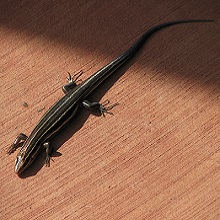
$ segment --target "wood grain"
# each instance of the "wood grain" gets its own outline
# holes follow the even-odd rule
[[[220,12],[220,3],[216,0],[174,1],[123,1],[79,0],[62,2],[57,0],[21,1],[1,1],[0,14],[0,84],[0,116],[0,159],[0,184],[0,219],[136,219],[220,219],[220,151],[220,125],[220,34],[219,30]],[[22,132],[28,135],[48,108],[62,96],[61,86],[66,83],[67,70],[72,73],[83,70],[82,79],[86,78],[127,49],[145,30],[156,24],[178,19],[214,19],[215,23],[185,24],[171,27],[156,34],[148,42],[136,57],[101,86],[89,99],[102,101],[109,99],[112,103],[119,102],[118,106],[113,109],[114,116],[108,115],[104,118],[82,109],[75,118],[52,142],[56,151],[50,168],[44,167],[44,153],[40,154],[36,161],[22,176],[18,177],[13,171],[16,154],[6,156],[6,151],[18,133]]]

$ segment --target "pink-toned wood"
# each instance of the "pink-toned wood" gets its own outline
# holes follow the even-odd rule
[[[0,14],[0,90],[0,116],[0,178],[0,218],[5,220],[12,219],[111,219],[220,219],[220,150],[220,34],[219,30],[220,6],[219,0],[174,1],[119,1],[83,0],[69,1],[48,0],[30,1],[6,1],[1,1]],[[45,153],[40,154],[35,163],[19,178],[13,171],[16,154],[6,156],[6,150],[20,132],[29,134],[40,118],[51,105],[62,96],[61,86],[66,82],[67,71],[72,73],[83,70],[85,79],[97,70],[127,49],[144,31],[155,24],[177,19],[214,19],[215,23],[184,24],[167,28],[151,38],[139,54],[92,95],[89,100],[103,100],[110,99],[112,103],[119,102],[118,106],[113,109],[114,116],[98,117],[85,110],[80,111],[73,122],[51,142],[59,153],[55,153],[50,168],[43,167]]]

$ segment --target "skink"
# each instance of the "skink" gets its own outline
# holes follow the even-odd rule
[[[157,31],[166,27],[174,25],[183,23],[196,22],[211,22],[214,20],[179,20],[157,25],[148,30],[125,52],[117,58],[112,61],[99,70],[84,81],[77,85],[76,82],[81,73],[78,74],[74,80],[69,74],[68,84],[63,86],[63,90],[65,94],[62,98],[53,105],[43,116],[39,122],[31,133],[29,137],[22,133],[18,135],[18,136],[10,147],[8,151],[9,154],[15,151],[18,147],[22,146],[17,156],[15,167],[15,173],[19,174],[23,172],[35,159],[39,153],[41,149],[46,148],[46,165],[49,165],[50,160],[50,156],[52,148],[49,143],[49,141],[54,134],[55,134],[62,128],[72,119],[81,105],[87,108],[98,108],[103,115],[105,113],[114,106],[106,106],[97,102],[90,103],[90,102],[85,100],[88,95],[92,92],[107,78],[113,73],[128,60],[135,55],[148,38]]]

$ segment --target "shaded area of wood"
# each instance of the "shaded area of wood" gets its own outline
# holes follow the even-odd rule
[[[0,138],[1,146],[0,150],[1,200],[0,215],[2,219],[219,219],[220,161],[219,145],[220,121],[219,111],[220,107],[220,47],[219,16],[220,2],[215,0],[186,2],[182,1],[171,2],[167,1],[116,1],[104,2],[99,0],[89,1],[52,1],[40,0],[34,3],[30,1],[2,1],[0,9],[0,40],[1,46],[0,57],[1,101]],[[110,99],[112,103],[119,102],[118,106],[113,109],[114,116],[109,115],[105,118],[100,117],[96,112],[92,114],[84,109],[77,114],[75,119],[57,136],[51,141],[56,151],[50,168],[43,167],[45,153],[40,154],[36,161],[21,177],[14,175],[13,170],[16,153],[10,156],[4,154],[19,132],[29,134],[40,118],[50,106],[62,96],[61,86],[66,83],[67,71],[74,73],[83,69],[83,80],[127,49],[145,30],[156,24],[179,19],[215,19],[214,23],[187,24],[170,27],[154,35],[137,56],[116,73],[88,98],[93,101]]]

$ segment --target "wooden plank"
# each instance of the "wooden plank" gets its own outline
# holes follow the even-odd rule
[[[160,1],[114,1],[104,2],[99,0],[85,1],[55,1],[40,0],[36,2],[30,1],[5,1],[1,3],[0,24],[0,63],[1,93],[0,149],[1,201],[0,213],[1,219],[155,219],[219,219],[220,213],[220,177],[219,172],[220,118],[219,114],[220,104],[220,63],[219,1]],[[123,52],[148,28],[163,21],[190,19],[214,19],[215,23],[185,24],[171,27],[156,34],[149,41],[139,54],[91,95],[90,100],[104,100],[109,99],[112,103],[119,102],[118,106],[113,109],[114,116],[98,117],[83,109],[77,115],[74,121],[56,137],[52,140],[52,144],[59,153],[55,153],[50,168],[44,167],[44,153],[40,154],[35,163],[19,178],[13,171],[16,154],[6,156],[6,150],[14,140],[17,134],[21,132],[29,134],[40,118],[51,105],[62,96],[61,86],[66,83],[67,70],[71,72],[84,71],[82,78],[86,78]]]

